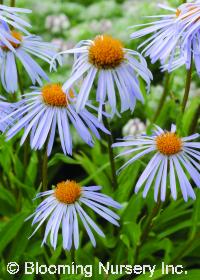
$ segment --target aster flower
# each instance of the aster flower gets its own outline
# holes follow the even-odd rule
[[[10,35],[18,40],[18,43],[10,41],[10,43],[16,51],[10,50],[5,44],[1,43],[0,49],[1,81],[4,88],[9,92],[13,93],[17,91],[18,87],[17,61],[20,61],[31,80],[33,85],[34,84],[38,83],[41,87],[42,83],[42,78],[48,81],[50,80],[43,70],[35,60],[31,56],[35,56],[49,63],[51,62],[52,58],[56,53],[53,46],[49,43],[43,42],[40,37],[34,35],[30,35],[24,36],[19,32],[14,30],[10,31]],[[52,64],[55,70],[56,63]]]
[[[150,17],[156,18],[157,20],[150,23],[134,26],[137,27],[144,27],[144,28],[131,34],[131,39],[142,37],[149,34],[153,34],[139,46],[139,48],[146,46],[143,50],[145,56],[149,56],[154,64],[158,60],[160,60],[163,66],[163,70],[171,71],[185,64],[187,70],[191,65],[191,60],[194,59],[196,67],[198,74],[200,74],[200,54],[199,50],[200,38],[199,34],[200,30],[199,24],[200,20],[200,1],[197,1],[193,3],[186,3],[181,5],[176,9],[162,5],[160,7],[171,12],[170,14],[154,16]]]
[[[23,99],[16,103],[16,109],[3,120],[4,121],[12,117],[14,120],[14,124],[9,129],[6,134],[8,140],[11,138],[24,128],[24,133],[20,143],[22,145],[30,132],[30,143],[32,149],[41,149],[47,140],[47,152],[50,156],[55,136],[56,128],[57,125],[62,148],[65,154],[72,154],[72,138],[70,130],[70,124],[71,122],[79,135],[88,145],[93,146],[94,142],[92,137],[91,132],[98,138],[101,138],[98,129],[108,134],[109,132],[98,120],[98,119],[85,108],[79,114],[75,111],[74,104],[76,100],[74,95],[75,93],[71,90],[68,95],[64,93],[60,84],[48,84],[41,88],[42,89],[37,88],[32,92],[24,95]]]
[[[38,206],[33,214],[27,218],[27,220],[33,217],[32,225],[38,224],[33,233],[30,237],[32,237],[45,221],[48,220],[45,231],[42,245],[47,242],[48,235],[50,238],[50,243],[55,250],[57,243],[59,228],[62,227],[63,248],[66,250],[70,250],[74,242],[74,246],[77,250],[79,246],[79,224],[78,220],[80,219],[90,239],[93,246],[96,246],[95,238],[91,229],[93,229],[96,233],[102,237],[105,237],[104,233],[85,211],[84,208],[88,207],[109,222],[119,227],[118,221],[120,217],[107,207],[112,207],[117,209],[121,209],[121,205],[108,196],[97,192],[102,188],[99,186],[81,187],[77,182],[68,180],[57,184],[55,189],[40,193],[35,198],[46,196],[45,200]]]
[[[171,125],[171,131],[165,131],[157,126],[153,135],[149,136],[143,135],[139,137],[128,137],[123,139],[123,142],[115,143],[112,147],[132,147],[132,148],[121,153],[120,156],[137,152],[139,153],[135,155],[122,166],[119,171],[125,168],[125,167],[153,151],[154,154],[152,158],[141,175],[135,187],[135,192],[137,193],[144,183],[145,184],[143,194],[145,198],[152,184],[154,185],[154,198],[156,202],[160,191],[161,200],[164,201],[166,196],[167,183],[169,183],[173,199],[177,199],[177,187],[179,184],[184,200],[187,201],[189,197],[195,200],[195,193],[188,179],[189,175],[197,187],[200,187],[200,165],[198,162],[200,159],[200,142],[190,142],[199,137],[199,134],[195,134],[187,137],[180,138],[176,133],[176,125]]]
[[[71,53],[75,54],[75,60],[71,76],[63,86],[63,90],[66,91],[76,82],[81,79],[82,83],[79,94],[77,98],[76,110],[78,112],[84,108],[96,79],[97,79],[97,84],[96,99],[99,103],[99,116],[101,116],[103,103],[104,104],[107,100],[112,110],[112,114],[118,113],[117,110],[117,96],[116,89],[118,89],[119,97],[121,104],[121,113],[129,109],[133,112],[137,100],[143,101],[143,97],[140,89],[138,75],[147,83],[148,91],[150,86],[150,81],[152,77],[151,73],[148,69],[145,59],[137,52],[129,49],[124,48],[122,43],[118,40],[106,35],[102,35],[96,37],[93,41],[87,40],[82,41],[73,49],[62,52],[67,54]]]
[[[18,14],[25,13],[29,13],[32,11],[31,10],[19,8],[4,6],[6,5],[0,5],[0,41],[9,49],[15,51],[15,50],[12,45],[11,42],[15,43],[19,43],[19,42],[16,38],[12,37],[9,31],[8,24],[13,28],[15,28],[22,32],[26,34],[28,34],[28,33],[24,27],[30,27],[30,24],[29,24],[21,18]]]

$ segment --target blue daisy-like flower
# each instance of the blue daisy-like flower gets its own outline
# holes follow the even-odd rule
[[[100,123],[96,117],[85,108],[78,114],[75,109],[76,98],[71,90],[67,95],[64,93],[60,84],[48,84],[41,88],[42,89],[37,88],[32,92],[24,95],[24,98],[15,104],[16,109],[4,119],[1,121],[5,121],[11,117],[15,120],[13,124],[6,133],[7,140],[11,139],[15,135],[24,128],[24,133],[21,141],[21,145],[23,144],[29,134],[30,134],[30,143],[32,149],[41,149],[47,140],[47,152],[49,156],[53,146],[56,130],[57,126],[61,145],[64,153],[71,155],[72,153],[72,136],[70,130],[70,122],[73,126],[78,134],[89,146],[93,146],[94,144],[93,138],[91,132],[100,140],[100,136],[98,129],[108,134],[109,132],[102,123]],[[87,106],[94,109],[96,108],[89,104]]]
[[[170,72],[183,65],[188,69],[191,67],[191,61],[194,59],[198,74],[200,74],[200,47],[199,49],[200,41],[200,1],[194,1],[196,2],[182,4],[176,9],[164,5],[160,5],[162,9],[168,10],[173,13],[163,15],[153,16],[149,18],[156,18],[157,20],[150,23],[134,26],[137,27],[145,27],[140,30],[132,33],[130,38],[135,39],[146,35],[153,34],[140,45],[139,48],[144,48],[143,53],[151,58],[152,63],[154,63],[158,60],[160,60],[162,65],[162,69]]]
[[[63,247],[66,250],[70,250],[74,244],[75,249],[78,249],[79,245],[79,220],[81,221],[90,239],[93,246],[96,246],[96,242],[92,230],[102,237],[106,237],[100,228],[85,211],[84,208],[87,207],[112,224],[119,226],[118,221],[120,217],[107,207],[112,207],[116,209],[120,209],[121,205],[108,196],[98,192],[102,188],[98,186],[81,187],[77,182],[68,180],[58,183],[55,189],[40,193],[35,197],[37,198],[47,196],[45,200],[39,204],[34,213],[26,219],[34,218],[33,219],[32,225],[38,224],[34,231],[30,237],[31,238],[42,225],[46,221],[48,220],[45,231],[42,245],[47,242],[48,235],[50,238],[50,243],[54,249],[56,249],[59,229],[62,228]]]
[[[63,86],[63,90],[66,91],[74,85],[78,80],[82,81],[79,94],[77,98],[76,110],[78,112],[84,108],[91,92],[92,88],[97,78],[97,84],[96,99],[99,103],[99,117],[101,117],[102,111],[102,106],[108,101],[112,111],[112,115],[118,114],[117,105],[117,88],[119,95],[119,99],[121,103],[121,112],[128,110],[134,111],[136,100],[144,101],[140,88],[138,76],[139,76],[147,83],[148,91],[150,86],[150,82],[152,78],[151,72],[149,71],[145,60],[138,52],[124,48],[122,42],[107,35],[102,35],[96,37],[93,41],[87,40],[82,41],[73,49],[62,52],[68,54],[70,53],[75,54],[75,60],[71,77],[67,80]]]
[[[26,34],[28,34],[28,33],[24,27],[31,27],[31,25],[24,20],[19,16],[19,14],[26,13],[31,13],[31,10],[20,8],[13,7],[9,7],[5,5],[0,5],[0,41],[9,49],[13,51],[15,51],[15,50],[12,45],[12,41],[14,43],[19,43],[19,42],[16,38],[12,37],[9,30],[8,25],[11,27],[16,29]]]
[[[24,36],[18,31],[13,30],[9,32],[11,36],[17,39],[18,43],[10,41],[11,44],[15,50],[15,51],[9,49],[6,45],[1,42],[0,51],[0,64],[1,68],[0,72],[1,76],[0,76],[2,84],[6,91],[13,93],[17,91],[18,87],[18,83],[17,60],[20,61],[29,77],[34,85],[37,83],[41,86],[42,84],[42,79],[49,81],[49,79],[47,75],[37,62],[31,57],[34,56],[43,60],[50,64],[52,61],[52,57],[54,57],[56,53],[54,46],[49,43],[41,41],[43,40],[38,36],[32,35],[28,35]],[[56,68],[56,62],[54,62],[53,67]],[[60,59],[58,55],[58,60],[60,63]]]
[[[119,156],[127,155],[133,153],[137,153],[122,166],[119,171],[125,168],[125,167],[153,151],[154,155],[139,178],[135,187],[136,194],[145,183],[143,194],[145,198],[151,186],[154,185],[154,199],[157,201],[159,193],[162,201],[164,201],[166,196],[167,183],[169,183],[173,199],[177,199],[177,186],[179,185],[184,199],[186,202],[190,196],[192,199],[196,199],[195,193],[188,178],[188,174],[199,189],[200,187],[200,165],[198,162],[200,159],[200,143],[190,141],[199,138],[199,133],[186,137],[180,138],[176,133],[176,125],[171,125],[171,131],[165,131],[157,126],[152,136],[143,135],[139,137],[128,137],[123,139],[123,142],[113,144],[113,147],[134,147],[119,154]]]

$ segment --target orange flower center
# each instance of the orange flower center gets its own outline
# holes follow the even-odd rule
[[[80,197],[81,193],[81,188],[79,184],[74,181],[68,180],[66,181],[64,181],[57,184],[56,188],[54,193],[56,198],[59,202],[67,204],[71,204],[73,203]]]
[[[181,10],[179,9],[177,9],[176,12],[176,17],[179,17],[180,13],[181,15]]]
[[[16,39],[20,42],[21,42],[23,38],[22,39],[22,34],[14,30],[13,29],[10,33],[10,35]],[[16,50],[20,45],[22,43],[16,43],[12,41],[9,41],[9,42]],[[1,48],[5,50],[9,50],[9,49],[6,45],[0,46],[3,47]]]
[[[158,136],[157,136],[156,140],[156,144],[157,148],[159,151],[161,153],[168,156],[176,154],[180,152],[182,148],[182,141],[176,134],[171,132],[167,132],[167,133],[162,134]]]
[[[123,47],[122,43],[118,40],[111,37],[111,36],[106,35],[102,35],[96,37],[89,49],[89,62],[99,69],[107,69],[114,68],[120,65],[124,59],[124,54]]]
[[[47,104],[53,106],[64,107],[68,105],[68,100],[66,94],[63,92],[62,87],[60,84],[47,84],[49,85],[45,85],[42,89],[42,93],[43,101]]]

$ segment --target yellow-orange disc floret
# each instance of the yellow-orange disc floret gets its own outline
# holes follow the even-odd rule
[[[10,35],[19,41],[19,43],[15,43],[15,42],[9,40],[9,43],[16,49],[20,46],[22,39],[23,39],[22,34],[14,30],[13,29],[10,33]],[[1,48],[5,50],[9,50],[7,46],[5,45],[1,46]]]
[[[71,204],[73,203],[80,197],[81,193],[81,188],[79,184],[74,181],[68,180],[66,181],[65,181],[58,183],[55,189],[55,196],[58,201],[67,204]]]
[[[157,148],[159,151],[161,153],[168,156],[173,155],[179,153],[182,149],[182,141],[176,134],[171,132],[167,132],[167,133],[162,134],[156,137],[156,144]]]
[[[110,69],[114,68],[118,66],[123,62],[124,58],[124,54],[123,47],[122,43],[118,40],[111,37],[112,36],[104,35],[100,35],[102,36],[97,36],[93,42],[93,43],[89,48],[89,62],[99,69]]]
[[[180,13],[181,15],[181,10],[179,9],[177,9],[176,12],[176,17],[179,17]]]
[[[63,92],[62,87],[60,84],[48,84],[43,87],[41,92],[42,92],[43,101],[47,104],[53,106],[63,107],[68,105],[68,102],[66,94]]]

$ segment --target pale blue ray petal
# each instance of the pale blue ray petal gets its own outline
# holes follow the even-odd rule
[[[123,165],[122,166],[120,169],[118,169],[117,173],[119,174],[123,169],[135,161],[142,157],[146,154],[151,153],[149,152],[155,151],[155,147],[152,147],[148,148],[136,155],[129,160]]]
[[[79,231],[78,222],[76,210],[74,205],[73,204],[72,209],[74,217],[73,233],[74,239],[74,245],[77,250],[79,246]]]
[[[84,108],[89,96],[91,88],[93,84],[97,71],[97,69],[93,67],[88,71],[88,73],[85,79],[84,80],[77,98],[76,107],[77,112],[79,112]]]
[[[57,117],[55,113],[52,121],[52,123],[49,139],[47,149],[47,155],[49,156],[52,150],[53,145],[55,136],[56,126],[56,121]]]
[[[92,201],[86,198],[80,198],[81,203],[82,202],[85,202],[87,206],[88,205],[90,207],[89,205],[92,205],[100,209],[105,212],[113,218],[118,220],[121,218],[111,210],[108,208],[98,203]]]
[[[151,173],[146,182],[146,184],[144,188],[143,194],[143,198],[146,198],[148,192],[150,188],[155,177],[157,171],[160,165],[159,164],[157,165],[156,166]]]
[[[185,137],[184,137],[180,139],[185,142],[188,141],[195,140],[193,139],[199,138],[200,134],[199,136],[199,133],[195,133],[195,134]]]
[[[184,155],[179,155],[178,158],[179,158],[183,165],[189,173],[191,177],[199,189],[200,187],[200,174],[196,169],[187,159]]]
[[[158,173],[156,179],[154,189],[154,199],[157,203],[159,191],[162,177],[164,165],[164,160],[162,161],[161,162]]]
[[[79,204],[76,204],[77,207],[80,211],[84,217],[85,219],[88,223],[101,237],[105,237],[105,236],[103,232],[96,224],[83,209]]]
[[[61,110],[61,119],[63,130],[64,139],[65,143],[66,150],[69,155],[72,155],[72,139],[70,131],[66,109],[62,109],[64,110]]]
[[[67,248],[69,241],[69,229],[70,225],[69,220],[70,215],[68,214],[70,214],[69,207],[66,207],[66,211],[63,217],[62,224],[62,230],[63,244],[63,248],[66,249],[67,249]]]
[[[170,163],[170,174],[169,172],[170,178],[170,187],[172,196],[175,201],[177,199],[177,195],[176,182],[174,167],[173,161],[170,157],[169,161]]]
[[[78,203],[75,203],[75,207],[78,212],[78,213],[83,224],[85,228],[90,239],[92,244],[95,248],[96,245],[96,242],[93,234],[87,222],[82,213],[78,207]]]
[[[184,172],[183,172],[181,167],[176,157],[175,156],[172,158],[175,168],[179,181],[180,186],[183,196],[184,200],[187,201],[188,199],[187,187],[186,187],[184,178],[183,175],[184,177]]]
[[[162,176],[161,187],[161,201],[165,201],[166,194],[167,178],[167,172],[168,162],[168,158],[166,157],[163,159],[164,163],[163,172]]]
[[[56,249],[58,235],[58,231],[63,217],[63,215],[65,211],[66,206],[63,204],[58,204],[57,208],[54,212],[54,216],[52,226],[51,225],[50,241],[53,248]]]
[[[141,175],[137,182],[136,186],[135,187],[135,192],[137,193],[143,184],[147,179],[153,170],[153,169],[157,167],[163,159],[163,157],[158,153],[157,152],[149,162],[148,164]]]

